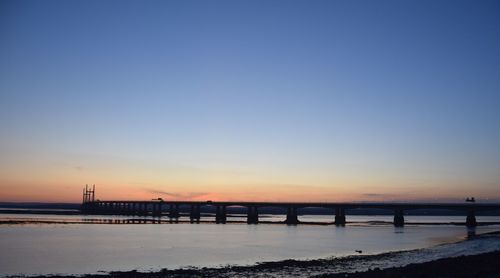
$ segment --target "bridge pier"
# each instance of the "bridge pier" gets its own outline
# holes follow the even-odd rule
[[[403,227],[404,225],[404,210],[402,209],[396,209],[395,211],[394,218],[394,222],[393,222],[395,227]]]
[[[295,225],[299,223],[298,218],[297,212],[297,208],[294,206],[289,206],[287,209],[287,216],[285,222],[288,225]]]
[[[141,203],[134,203],[134,211],[135,215],[140,215],[142,214],[141,207]]]
[[[477,225],[477,223],[475,215],[475,210],[473,209],[469,209],[467,213],[466,222],[466,226],[469,227],[476,227]]]
[[[153,206],[152,211],[153,209],[153,215],[159,217],[161,217],[162,211],[162,203],[154,203]]]
[[[222,205],[218,205],[217,207],[216,205],[216,223],[220,223],[225,224],[227,219],[226,210],[226,206]]]
[[[94,214],[98,214],[101,210],[101,208],[100,203],[93,203],[92,206],[93,206],[92,213]]]
[[[142,210],[141,203],[135,203],[134,205],[134,209],[135,215],[140,215],[142,214]]]
[[[147,215],[148,213],[147,207],[147,203],[143,202],[145,203],[142,203],[140,204],[141,208],[141,215]]]
[[[136,203],[132,203],[132,214],[134,215],[138,215],[138,214],[137,204]]]
[[[87,214],[93,214],[97,212],[98,208],[95,203],[92,203],[88,202],[83,204],[82,204],[81,208],[82,212],[86,213]]]
[[[346,223],[345,209],[340,207],[339,207],[335,209],[335,225],[340,226],[340,225],[344,226]]]
[[[258,224],[259,220],[258,213],[258,207],[256,206],[250,206],[248,207],[247,218],[247,224]]]
[[[179,216],[179,205],[177,204],[170,204],[169,211],[169,216],[171,222],[172,220],[173,222],[174,218],[177,223]]]
[[[190,222],[193,223],[199,223],[200,221],[201,216],[200,209],[200,205],[191,205],[190,218]]]

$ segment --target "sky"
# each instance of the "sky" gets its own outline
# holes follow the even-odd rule
[[[462,201],[470,195],[481,201],[500,201],[500,1],[423,0],[387,1],[356,0],[352,1],[258,1],[113,1],[14,1],[2,0],[0,4],[0,201],[79,202],[84,184],[96,184],[96,198],[146,200],[159,197],[180,200],[312,201]]]

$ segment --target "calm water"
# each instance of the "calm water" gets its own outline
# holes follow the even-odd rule
[[[256,262],[281,260],[290,258],[307,259],[324,257],[354,255],[356,250],[363,250],[363,254],[370,254],[427,247],[460,240],[467,236],[467,230],[464,226],[444,225],[408,225],[403,228],[396,228],[391,225],[349,225],[345,227],[306,225],[293,226],[261,224],[257,225],[235,224],[194,224],[180,223],[159,225],[149,224],[46,224],[0,225],[0,275],[25,274],[44,274],[63,273],[74,274],[95,273],[99,271],[126,270],[157,270],[163,268],[175,268],[187,266],[216,266],[230,264],[252,264]],[[2,214],[0,219],[35,219],[61,221],[104,218],[93,216],[23,215]],[[404,218],[410,222],[463,222],[464,217],[408,216]],[[378,220],[392,221],[392,216],[348,216],[348,221],[364,222]],[[315,222],[326,222],[331,221],[332,216],[302,216],[301,220]],[[500,226],[477,227],[476,232],[481,233],[500,230]],[[500,217],[478,217],[478,221],[500,221]],[[267,220],[278,221],[284,219],[284,216],[267,216]],[[113,219],[126,219],[131,217],[103,217]]]

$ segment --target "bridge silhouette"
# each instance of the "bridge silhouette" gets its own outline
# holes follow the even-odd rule
[[[145,216],[155,216],[157,217],[166,216],[177,221],[181,217],[180,210],[181,206],[189,208],[189,218],[191,222],[199,223],[201,216],[201,207],[211,207],[215,208],[215,223],[226,223],[227,219],[227,207],[242,207],[247,209],[247,224],[259,224],[259,208],[282,208],[286,209],[286,218],[283,224],[294,225],[299,224],[298,213],[298,209],[309,208],[320,208],[331,209],[334,214],[334,225],[346,225],[346,210],[351,209],[384,209],[394,211],[393,226],[401,227],[405,225],[404,215],[404,211],[422,209],[451,210],[461,211],[465,216],[465,225],[468,227],[474,227],[478,225],[476,218],[476,212],[481,211],[485,211],[500,210],[500,204],[492,203],[382,203],[354,202],[250,202],[244,201],[240,202],[234,201],[184,201],[164,200],[160,198],[156,200],[145,201],[125,200],[95,200],[95,186],[90,189],[88,187],[84,188],[83,200],[81,209],[83,213],[90,214],[140,215]]]

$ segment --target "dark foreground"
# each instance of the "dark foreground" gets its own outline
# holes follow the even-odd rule
[[[170,270],[165,269],[157,272],[140,272],[136,271],[118,272],[114,272],[96,275],[88,275],[82,276],[88,278],[119,277],[138,277],[145,278],[168,277],[292,277],[296,276],[325,277],[335,278],[346,277],[360,278],[369,277],[405,277],[409,278],[434,277],[500,277],[500,251],[497,251],[483,254],[441,259],[424,263],[412,264],[402,267],[395,267],[384,269],[372,269],[364,272],[346,273],[338,273],[332,274],[326,273],[319,275],[308,275],[308,273],[316,272],[327,265],[341,263],[345,263],[344,259],[325,259],[306,261],[301,261],[289,260],[277,262],[262,263],[254,266],[236,266],[221,268],[201,268]],[[41,277],[76,277],[74,276],[38,276]]]
[[[409,277],[469,277],[500,277],[500,251],[490,253],[452,258],[447,258],[420,264],[412,264],[402,267],[397,267],[385,269],[376,269],[363,272],[346,274],[327,274],[316,277],[351,277],[355,278],[374,277]]]

